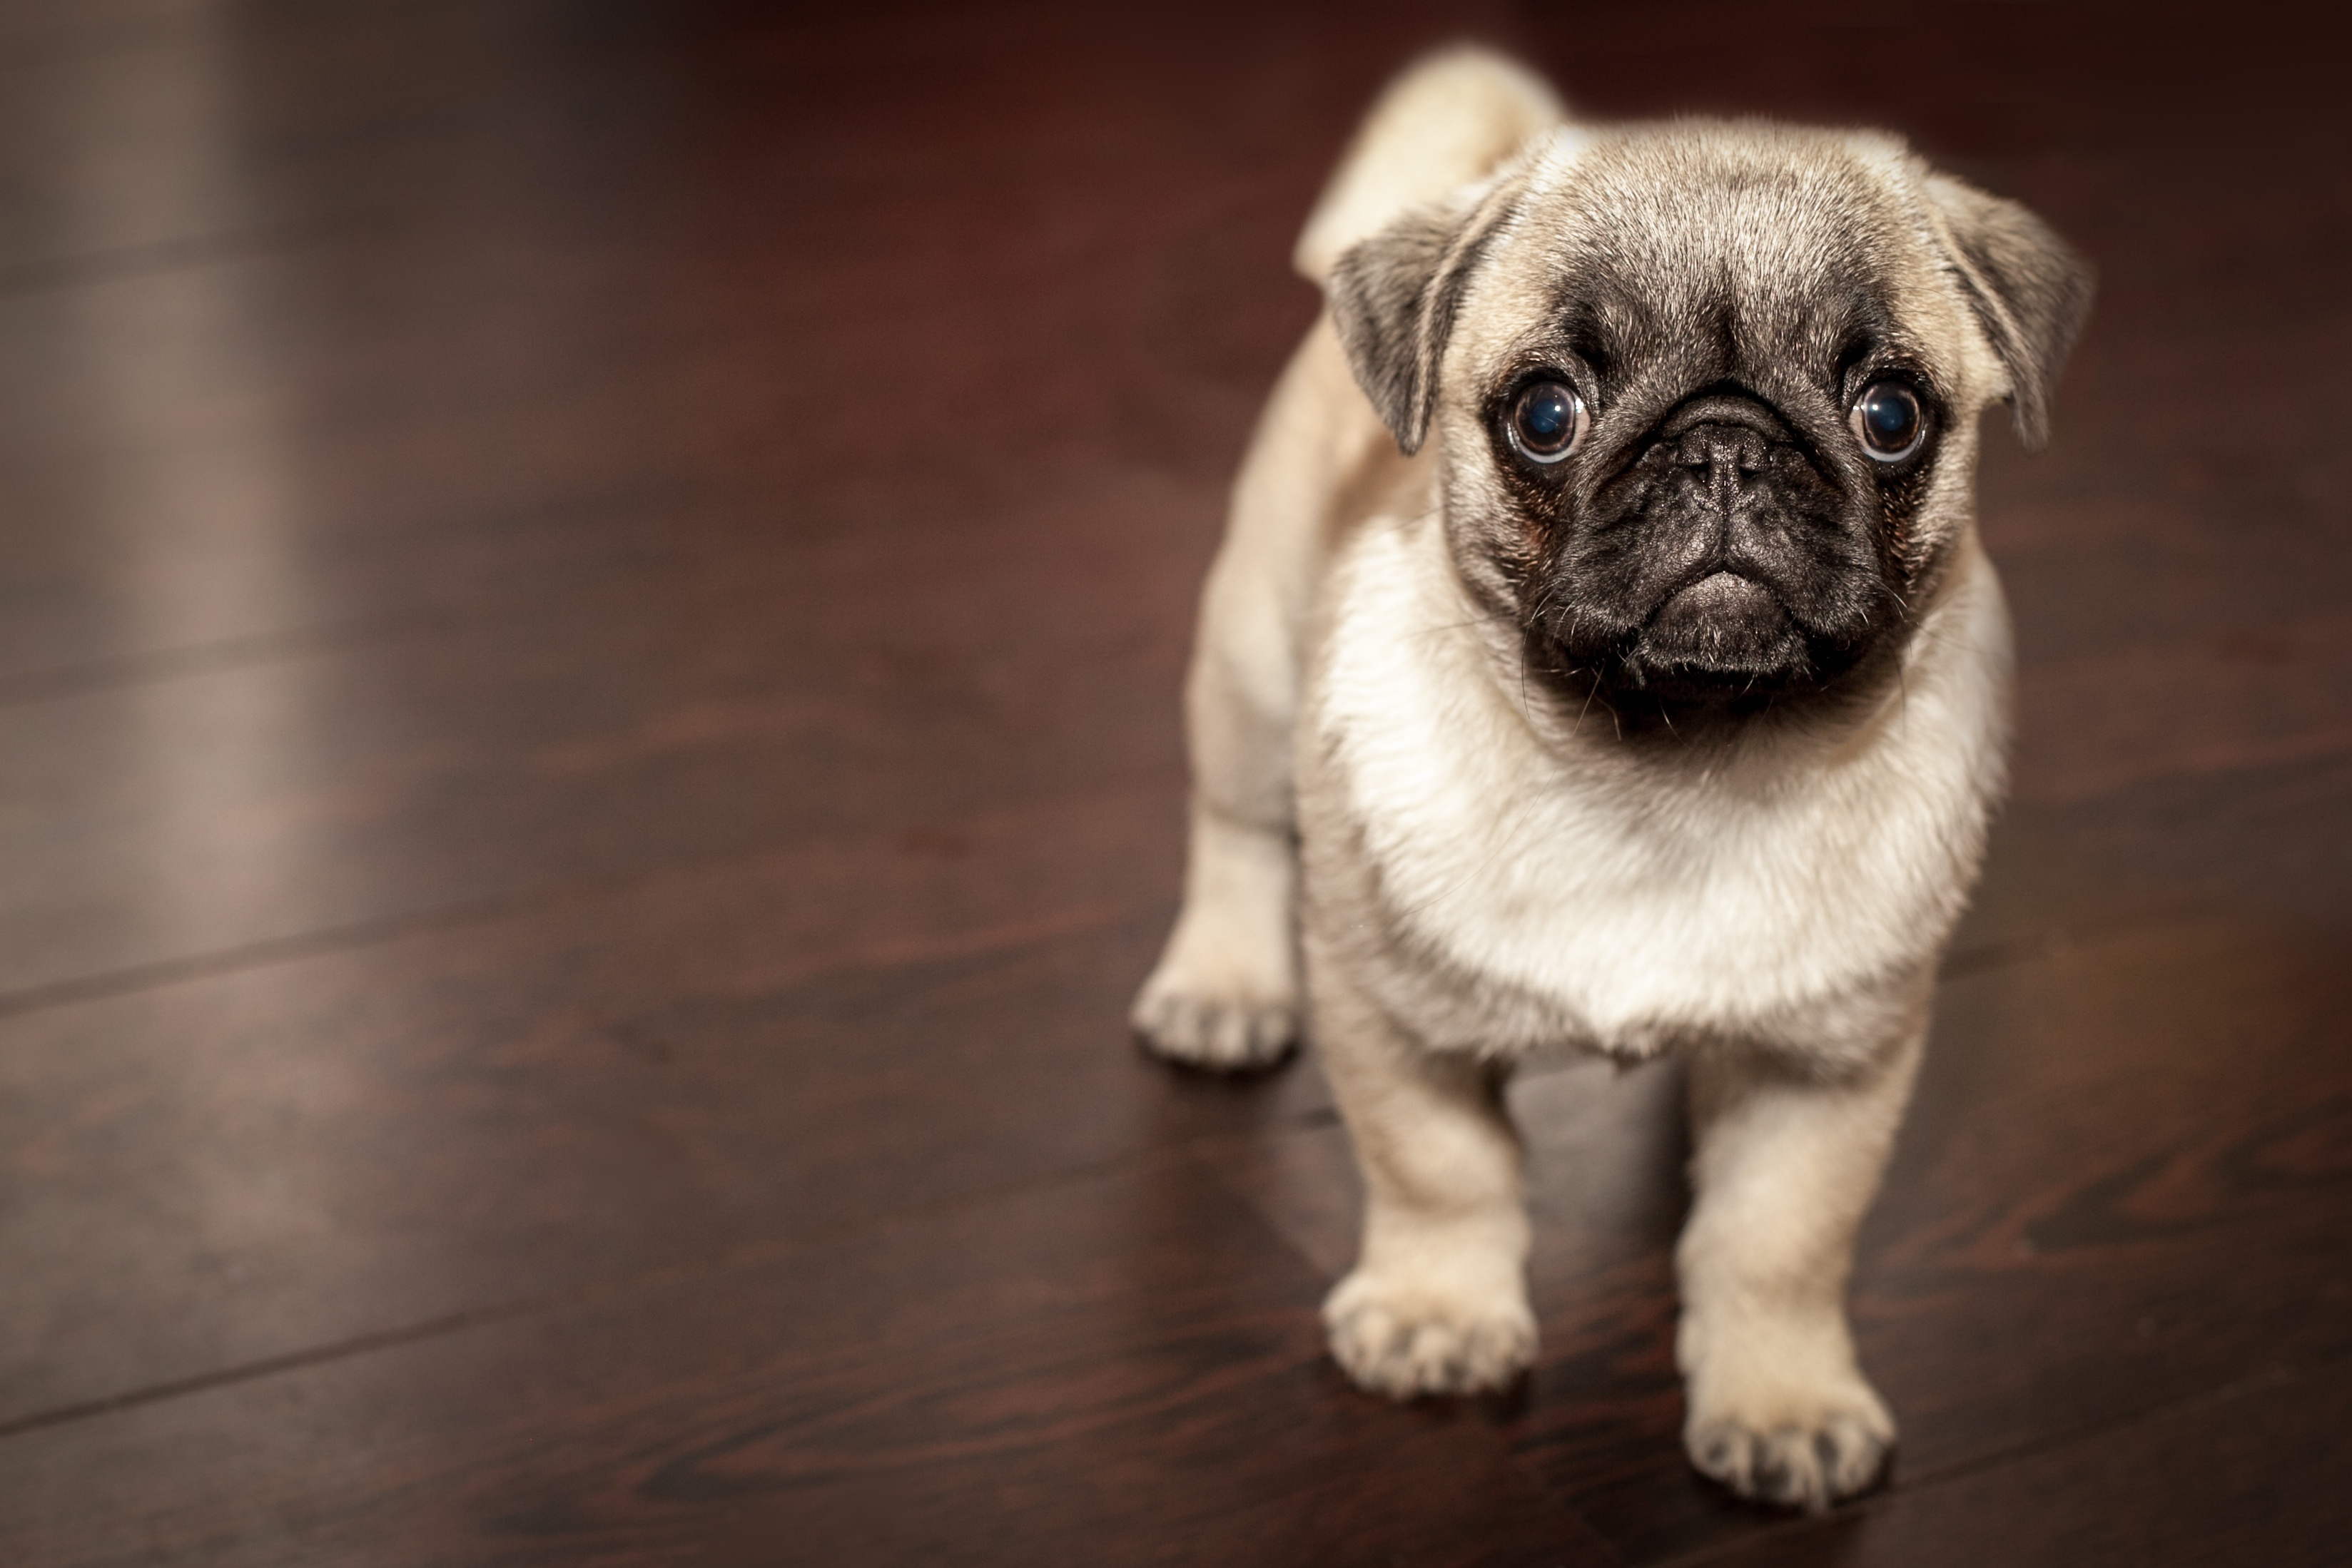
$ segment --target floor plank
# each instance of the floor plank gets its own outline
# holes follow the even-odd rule
[[[1328,1099],[1311,1068],[1255,1087],[1170,1077],[1124,1040],[1123,1010],[1168,919],[1165,900],[1129,903],[1136,841],[1181,813],[1178,800],[1150,793],[1045,803],[927,838],[843,842],[506,920],[462,924],[0,1020],[0,1146],[9,1150],[10,1200],[0,1213],[0,1333],[24,1352],[0,1364],[0,1425],[254,1362],[536,1299],[750,1245],[802,1242],[1221,1134],[1325,1113]]]
[[[2343,1484],[2352,1469],[2352,1368],[2342,1364],[2308,1373],[2268,1375],[2182,1405],[2149,1419],[1934,1487],[1905,1490],[1824,1525],[1780,1529],[1736,1550],[1687,1560],[1722,1564],[1883,1564],[1930,1568],[1991,1562],[2069,1568],[2167,1568],[2237,1563],[2279,1568],[2340,1563],[2352,1523],[2352,1495]]]
[[[17,1437],[0,1481],[13,1563],[47,1565],[133,1562],[339,1564],[800,1561],[803,1562],[1573,1564],[1610,1561],[1572,1519],[1515,1470],[1497,1433],[1474,1412],[1404,1411],[1355,1396],[1320,1360],[1313,1277],[1235,1204],[1205,1199],[1186,1170],[1079,1182],[877,1232],[836,1248],[684,1273],[552,1311]]]
[[[0,849],[23,871],[0,902],[0,994],[471,901],[877,831],[949,831],[961,818],[1063,793],[1181,779],[1181,749],[1160,706],[1133,701],[1139,688],[1172,697],[1181,645],[1172,605],[1195,562],[1145,571],[1159,522],[1185,500],[1164,486],[1070,486],[1064,507],[1118,507],[1139,529],[1040,570],[1041,531],[1068,521],[1060,507],[1013,525],[971,517],[950,538],[927,529],[762,549],[742,528],[716,527],[632,561],[627,539],[571,541],[591,579],[531,603],[264,661],[0,706],[0,789],[44,807],[0,821]],[[1076,568],[1167,581],[1168,612],[1139,625],[1131,601],[1071,599],[1060,573]]]

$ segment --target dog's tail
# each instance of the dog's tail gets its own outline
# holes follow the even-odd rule
[[[1567,110],[1547,82],[1518,64],[1485,48],[1459,46],[1425,57],[1391,82],[1365,120],[1328,182],[1294,250],[1294,267],[1311,282],[1322,284],[1343,250],[1381,229],[1409,208],[1435,200],[1488,172],[1532,135],[1564,121]]]

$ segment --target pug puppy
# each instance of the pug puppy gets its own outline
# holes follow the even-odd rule
[[[1972,521],[1978,413],[2005,400],[2028,446],[2043,440],[2052,388],[2092,292],[2087,267],[2026,210],[1932,172],[1891,136],[1695,120],[1614,128],[1570,123],[1547,86],[1507,60],[1464,50],[1408,71],[1376,106],[1308,223],[1296,257],[1328,305],[1274,391],[1237,481],[1227,535],[1208,579],[1186,698],[1194,784],[1184,906],[1133,1020],[1157,1052],[1209,1069],[1265,1067],[1311,1031],[1345,1119],[1367,1188],[1360,1259],[1323,1307],[1332,1354],[1359,1385],[1399,1398],[1495,1388],[1534,1356],[1518,1145],[1502,1095],[1513,1062],[1558,1049],[1687,1061],[1696,1200],[1677,1250],[1689,1458],[1741,1496],[1820,1510],[1875,1482],[1895,1427],[1858,1365],[1843,1304],[1855,1230],[1878,1181],[1919,1061],[1938,957],[1975,878],[2003,776],[2010,640],[2002,598]]]

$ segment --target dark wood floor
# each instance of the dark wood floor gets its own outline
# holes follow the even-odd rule
[[[2352,189],[2336,47],[2274,17],[1920,5],[1903,27],[1749,7],[843,7],[830,19],[673,5],[16,0],[0,22],[0,1563],[2307,1563],[2352,1562]],[[1315,302],[1284,258],[1316,185],[1370,92],[1419,47],[1469,31],[1523,50],[1601,115],[1709,108],[1899,126],[1947,165],[2033,204],[2098,259],[2105,288],[2042,458],[1990,436],[1983,521],[2021,625],[2018,789],[1944,989],[1930,1067],[1858,1262],[1863,1354],[1906,1425],[1896,1485],[1825,1521],[1785,1520],[1726,1502],[1679,1458],[1669,1249],[1684,1201],[1671,1070],[1555,1069],[1514,1090],[1532,1139],[1544,1359],[1515,1399],[1398,1409],[1351,1393],[1321,1358],[1314,1306],[1349,1253],[1353,1177],[1312,1063],[1245,1087],[1171,1076],[1133,1051],[1121,1017],[1173,909],[1184,780],[1175,698],[1195,594],[1247,422]]]

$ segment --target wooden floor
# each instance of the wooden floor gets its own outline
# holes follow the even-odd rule
[[[2352,1562],[2352,143],[2333,47],[2266,20],[1928,5],[1905,28],[1731,6],[840,6],[831,20],[633,0],[220,5],[198,0],[16,0],[0,16],[0,1563],[1186,1563],[2284,1564]],[[1174,907],[1184,778],[1175,700],[1196,591],[1248,421],[1316,300],[1284,261],[1305,207],[1368,95],[1415,49],[1468,31],[1523,50],[1600,115],[1710,108],[1901,127],[1946,165],[2033,204],[2101,263],[2104,291],[2042,458],[1989,435],[1983,522],[2021,626],[2021,747],[1990,874],[1950,960],[1928,1070],[1857,1265],[1862,1351],[1906,1427],[1895,1485],[1823,1521],[1732,1505],[1678,1454],[1669,1249],[1685,1201],[1672,1070],[1552,1069],[1514,1089],[1532,1145],[1543,1360],[1513,1399],[1397,1408],[1351,1393],[1322,1357],[1314,1307],[1350,1253],[1354,1178],[1313,1064],[1244,1086],[1171,1075],[1133,1050],[1121,1019]]]

